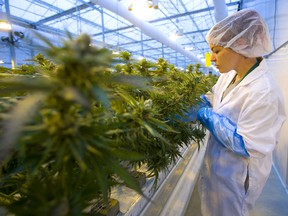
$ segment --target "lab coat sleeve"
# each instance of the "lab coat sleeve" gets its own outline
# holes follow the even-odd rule
[[[244,157],[249,157],[249,154],[245,147],[244,141],[242,137],[242,136],[237,133],[237,127],[235,123],[234,123],[228,118],[224,116],[217,113],[213,112],[212,108],[203,107],[205,108],[201,108],[198,112],[197,117],[213,135],[218,142],[228,149],[237,154]]]
[[[260,91],[249,96],[244,102],[243,107],[245,107],[241,113],[238,120],[237,124],[238,128],[238,133],[242,136],[245,141],[246,147],[252,158],[253,157],[261,158],[273,151],[276,145],[279,135],[281,127],[285,119],[285,110],[283,102],[283,98],[275,91],[268,91],[264,92]]]

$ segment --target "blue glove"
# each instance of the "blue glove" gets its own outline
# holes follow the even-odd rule
[[[236,124],[226,117],[213,112],[212,108],[203,107],[198,111],[197,116],[198,120],[202,122],[205,126],[213,135],[218,142],[235,153],[244,157],[248,157],[250,156],[248,152],[245,147],[244,141],[242,137],[242,136],[237,133],[237,128]]]
[[[188,111],[184,113],[184,116],[186,117],[182,118],[183,123],[184,122],[188,122],[193,121],[197,119],[197,114],[199,110],[200,109],[204,107],[212,107],[210,102],[209,102],[207,98],[204,94],[200,96],[201,100],[199,104],[190,108],[189,110],[188,108]]]
[[[202,94],[200,97],[202,101],[201,100],[200,107],[200,108],[205,107],[212,107],[211,103],[209,101],[205,95],[206,94]]]

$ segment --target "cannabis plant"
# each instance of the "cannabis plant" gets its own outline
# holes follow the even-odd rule
[[[124,88],[133,96],[126,100],[137,104],[138,109],[146,110],[145,115],[140,116],[141,120],[146,120],[148,126],[152,125],[158,128],[157,134],[151,135],[151,133],[143,133],[140,129],[139,134],[133,133],[125,133],[125,142],[130,150],[131,148],[137,152],[145,152],[145,155],[150,155],[145,160],[141,160],[140,165],[143,161],[147,166],[152,176],[155,175],[157,180],[159,172],[165,170],[179,158],[180,154],[180,148],[191,143],[191,139],[200,146],[201,141],[205,134],[202,126],[197,120],[191,121],[186,116],[187,112],[190,108],[199,104],[200,95],[207,92],[215,82],[217,77],[210,75],[207,76],[199,71],[200,65],[189,65],[186,72],[181,71],[174,66],[161,58],[155,63],[144,59],[138,61],[134,59],[131,53],[127,52],[121,52],[120,57],[122,63],[115,66],[116,73],[125,74],[133,74],[150,80],[151,84],[153,88],[148,91],[146,89]],[[153,119],[147,110],[153,110]],[[130,139],[136,134],[138,134],[134,137],[141,137],[141,139]],[[135,111],[138,115],[144,111]]]
[[[49,48],[46,52],[48,57],[52,59],[55,65],[50,65],[48,70],[47,64],[42,61],[36,68],[38,73],[30,80],[23,76],[16,76],[12,78],[1,80],[2,96],[9,96],[16,91],[22,91],[24,95],[10,106],[11,111],[7,112],[8,103],[3,104],[3,117],[1,133],[1,152],[0,157],[2,170],[0,183],[2,204],[8,211],[17,215],[77,215],[84,214],[83,210],[90,205],[91,200],[98,197],[102,197],[107,200],[109,191],[113,185],[117,184],[117,179],[113,176],[118,176],[130,187],[141,193],[140,189],[129,173],[121,166],[120,161],[141,159],[143,156],[128,149],[124,150],[119,147],[118,141],[111,138],[111,128],[107,123],[107,119],[113,119],[113,112],[110,99],[115,101],[120,100],[114,93],[113,86],[117,83],[130,83],[121,76],[114,76],[110,73],[112,58],[110,51],[91,46],[90,38],[86,35],[82,35],[74,40],[63,41],[63,47],[56,47],[47,41]]]
[[[197,121],[183,121],[186,111],[199,102],[199,96],[208,90],[214,82],[212,78],[190,68],[187,73],[180,71],[163,59],[155,63],[146,60],[135,61],[130,53],[125,52],[116,58],[109,50],[95,47],[91,43],[90,37],[84,34],[74,39],[70,36],[59,48],[40,36],[48,46],[44,56],[39,54],[34,59],[35,65],[19,67],[18,75],[10,75],[18,71],[7,71],[8,76],[0,81],[0,117],[1,123],[0,138],[0,204],[6,212],[18,215],[80,215],[91,214],[84,210],[91,206],[91,200],[102,199],[107,202],[111,188],[122,183],[140,193],[141,189],[130,173],[132,167],[147,165],[149,174],[157,179],[159,172],[168,168],[180,156],[180,147],[188,144],[191,138],[199,143],[204,135],[203,130]]]

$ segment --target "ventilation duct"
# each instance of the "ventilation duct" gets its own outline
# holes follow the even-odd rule
[[[184,49],[177,43],[171,40],[164,34],[158,30],[152,25],[140,19],[132,13],[125,7],[116,0],[91,0],[92,4],[98,5],[122,17],[127,20],[135,26],[142,30],[143,33],[152,38],[178,52],[182,54],[194,62],[195,62],[199,63],[203,65],[203,64],[200,59],[195,56],[190,52]]]
[[[218,22],[222,20],[223,19],[228,16],[228,12],[227,7],[225,0],[213,0],[214,6],[214,13],[215,21]]]

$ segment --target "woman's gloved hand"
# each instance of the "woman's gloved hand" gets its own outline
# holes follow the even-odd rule
[[[212,107],[211,104],[205,95],[204,94],[200,96],[201,100],[199,104],[190,108],[189,110],[188,108],[188,111],[184,113],[184,116],[186,116],[182,119],[185,120],[186,122],[195,121],[197,118],[197,114],[199,110],[200,109],[204,107]]]
[[[236,124],[226,117],[218,114],[218,113],[213,112],[213,109],[208,107],[203,107],[201,108],[200,108],[197,114],[197,119],[204,124],[204,125],[213,135],[218,142],[235,153],[244,157],[249,157],[249,153],[246,149],[242,136],[237,133],[237,128]]]
[[[206,96],[205,94],[202,94],[200,97],[202,101],[201,100],[200,107],[200,108],[205,107],[212,107],[211,103],[210,102]]]

